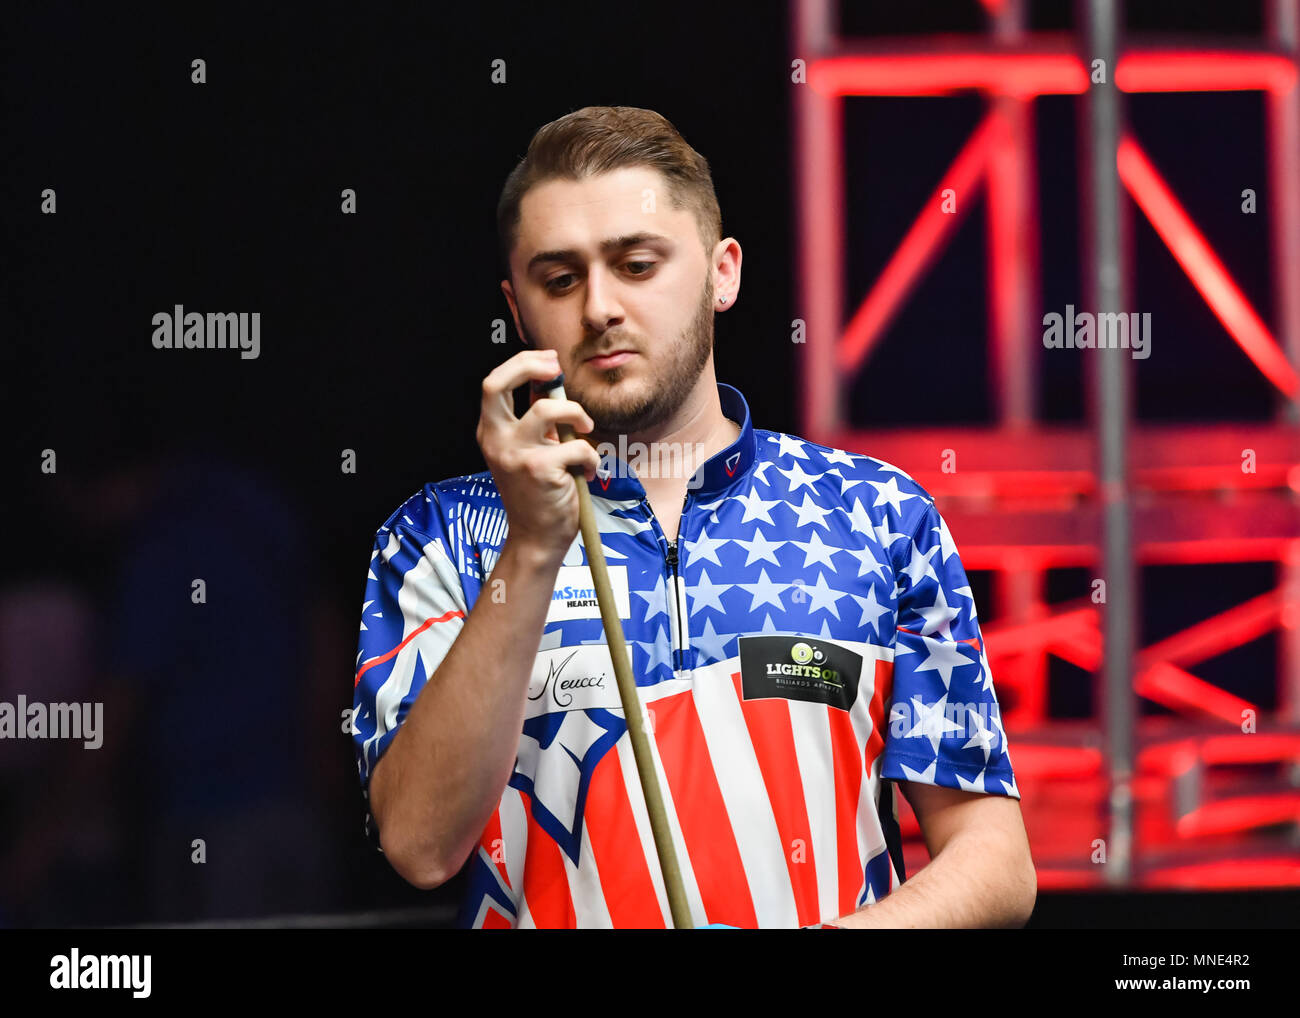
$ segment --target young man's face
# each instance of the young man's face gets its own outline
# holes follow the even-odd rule
[[[556,350],[565,379],[566,394],[583,405],[601,435],[647,432],[669,419],[693,390],[712,354],[714,297],[710,256],[703,248],[693,212],[672,207],[663,175],[648,167],[628,167],[576,181],[554,179],[535,186],[525,193],[511,265],[512,280],[501,283],[521,336],[533,347]]]

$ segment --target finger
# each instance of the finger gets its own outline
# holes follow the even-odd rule
[[[564,475],[580,470],[588,480],[594,478],[601,459],[596,451],[589,443],[581,440],[534,448],[530,453],[534,475],[557,485],[563,483]]]
[[[600,455],[587,441],[576,440],[561,443],[553,447],[563,467],[570,472],[580,470],[587,480],[593,480],[600,463]]]
[[[544,398],[537,401],[519,420],[518,436],[521,440],[539,442],[546,436],[555,434],[555,426],[560,423],[568,423],[576,432],[585,433],[593,429],[594,423],[578,402],[566,399]]]
[[[560,373],[558,357],[553,350],[528,350],[519,352],[496,367],[484,379],[482,385],[481,421],[485,424],[498,426],[515,421],[513,405],[513,391],[521,385],[534,380],[541,381],[553,378]]]

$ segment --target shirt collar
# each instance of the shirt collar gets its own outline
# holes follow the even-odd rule
[[[735,441],[711,457],[697,470],[688,483],[687,492],[699,498],[719,494],[747,473],[753,465],[756,457],[756,440],[747,403],[738,389],[724,383],[716,383],[723,415],[739,424],[742,431]],[[645,496],[645,489],[623,456],[624,451],[633,461],[637,459],[624,440],[617,451],[602,458],[596,478],[588,484],[592,495],[614,500],[642,500]],[[673,457],[664,454],[659,461],[665,470],[671,468]]]

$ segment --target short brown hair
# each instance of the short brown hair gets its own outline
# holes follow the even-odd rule
[[[575,180],[629,166],[647,166],[661,172],[668,182],[668,196],[674,208],[687,208],[694,214],[705,251],[710,253],[722,237],[721,214],[707,160],[690,146],[666,118],[651,110],[632,107],[589,106],[572,112],[541,127],[532,137],[525,156],[506,179],[498,204],[497,219],[502,267],[507,277],[510,272],[509,255],[516,242],[523,196],[531,187],[554,178]]]

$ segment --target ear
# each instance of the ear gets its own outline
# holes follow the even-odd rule
[[[521,326],[517,304],[510,279],[502,279],[501,284],[501,289],[506,298],[509,307],[516,327],[516,332],[524,346],[532,346],[525,331]]]

